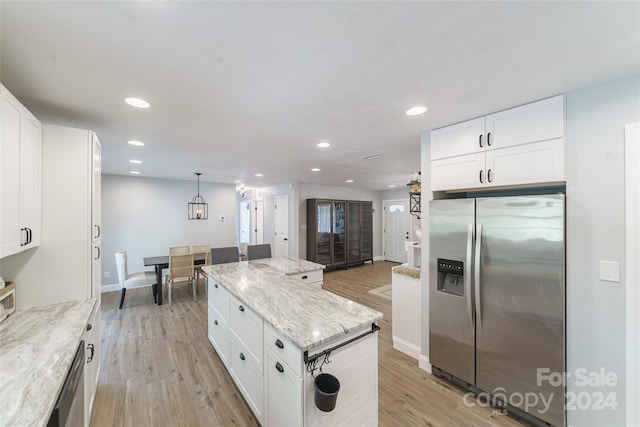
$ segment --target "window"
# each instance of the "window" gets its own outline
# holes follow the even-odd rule
[[[405,212],[405,206],[400,204],[396,204],[394,205],[390,205],[389,208],[389,212],[392,213],[401,213]]]

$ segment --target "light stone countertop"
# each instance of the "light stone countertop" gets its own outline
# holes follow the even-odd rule
[[[325,266],[289,257],[282,257],[207,266],[203,267],[206,273],[222,285],[234,296],[251,309],[303,351],[307,350],[345,336],[352,332],[376,322],[382,318],[382,313],[327,291],[303,283],[288,275],[323,269]]]
[[[400,274],[403,275],[411,277],[415,279],[420,279],[421,273],[421,272],[420,268],[416,268],[407,266],[406,264],[403,264],[399,266],[392,267],[392,273]]]
[[[88,319],[97,299],[89,299],[18,310],[0,324],[0,426],[46,426],[81,339],[85,331]]]

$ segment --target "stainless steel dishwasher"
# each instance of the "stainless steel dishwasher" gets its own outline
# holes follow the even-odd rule
[[[46,427],[79,427],[84,426],[84,400],[85,396],[84,389],[85,346],[83,339],[79,345],[64,383],[59,395],[48,423]]]

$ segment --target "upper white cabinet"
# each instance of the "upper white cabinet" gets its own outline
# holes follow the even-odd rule
[[[41,160],[42,124],[0,83],[0,139],[0,257],[5,257],[39,245],[41,241]]]
[[[494,187],[561,182],[565,181],[564,95],[554,97],[436,130],[431,133],[431,183],[433,191],[473,189]]]

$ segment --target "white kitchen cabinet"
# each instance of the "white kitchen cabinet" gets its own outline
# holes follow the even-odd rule
[[[100,195],[93,192],[100,175],[100,166],[93,156],[99,149],[99,143],[94,133],[90,131],[45,124],[42,128],[42,240],[37,250],[16,254],[2,260],[2,276],[16,283],[16,301],[19,309],[87,298],[96,298],[100,301],[101,239],[94,234],[94,220],[100,217],[93,209],[99,209]]]
[[[479,189],[489,187],[565,182],[564,141],[564,95],[554,97],[436,130],[431,133],[431,190],[436,191]]]
[[[291,277],[296,279],[302,283],[321,289],[322,289],[323,285],[323,269],[307,272],[291,275]]]
[[[96,304],[88,321],[84,339],[85,341],[85,353],[86,363],[84,375],[85,381],[84,389],[85,395],[85,427],[90,425],[92,409],[94,404],[100,368],[101,347],[100,326],[100,305]]]
[[[262,364],[256,364],[255,360],[247,355],[248,349],[234,334],[230,334],[230,346],[229,369],[231,375],[242,394],[245,400],[260,423],[263,423],[263,386],[264,386],[262,370]]]
[[[265,408],[264,414],[265,420],[263,424],[267,426],[303,426],[303,408],[302,404],[303,394],[303,384],[301,376],[293,370],[290,366],[277,356],[271,348],[265,346],[264,384],[265,388],[265,400],[264,404]]]
[[[0,257],[6,257],[37,246],[41,243],[41,160],[42,124],[0,83],[0,126],[1,130],[0,161]]]
[[[246,357],[252,361],[256,366],[259,372],[262,372],[263,348],[263,319],[234,297],[230,296],[230,312],[229,331],[239,342],[244,348]]]

